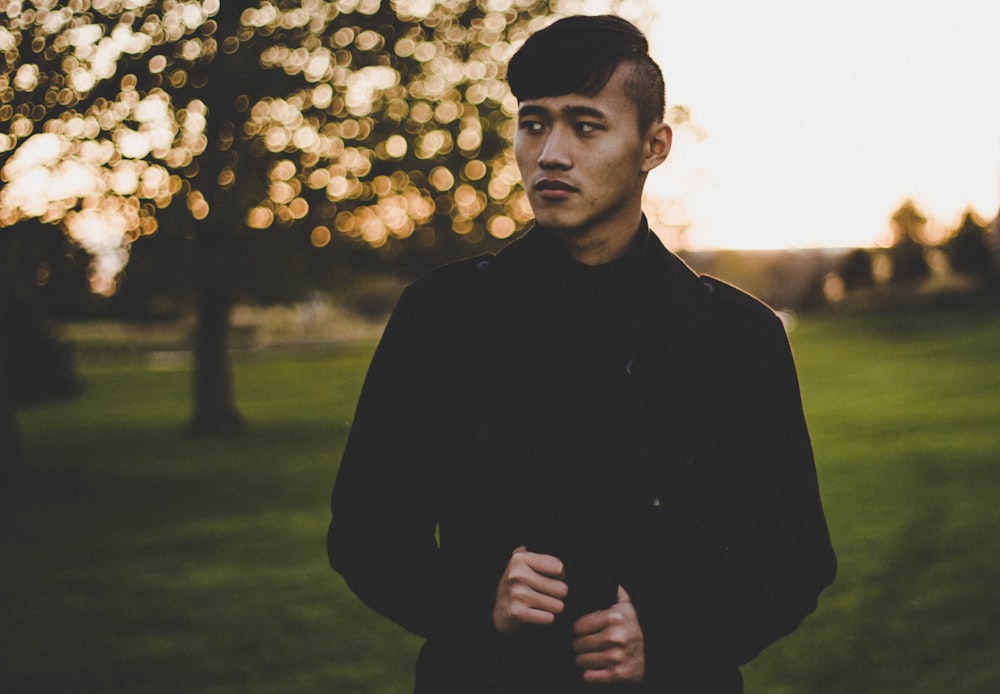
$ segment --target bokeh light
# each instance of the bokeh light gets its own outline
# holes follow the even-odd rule
[[[0,73],[0,179],[0,225],[9,226],[29,217],[65,225],[68,235],[94,256],[94,287],[111,292],[133,241],[163,227],[155,218],[170,209],[172,229],[220,219],[258,230],[301,224],[314,248],[327,248],[340,236],[379,248],[416,235],[425,245],[454,232],[469,240],[509,237],[531,217],[509,149],[514,104],[503,80],[503,64],[519,42],[558,13],[577,12],[583,1],[497,0],[399,0],[390,4],[396,18],[387,23],[379,0],[266,2],[224,15],[219,0],[74,0],[70,2],[4,3],[0,42],[5,64]]]

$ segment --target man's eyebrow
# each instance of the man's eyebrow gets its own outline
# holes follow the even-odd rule
[[[548,114],[549,110],[541,106],[528,104],[520,107],[518,113],[518,117],[533,116],[542,116]]]
[[[593,107],[581,105],[575,106],[568,106],[561,109],[564,114],[575,117],[588,117],[601,120],[606,120],[607,118],[606,114],[599,109]]]
[[[558,109],[562,114],[570,118],[588,117],[603,120],[607,120],[607,115],[599,109],[590,106],[580,105],[569,105]],[[551,110],[539,105],[526,104],[520,107],[518,113],[519,117],[542,116],[551,114]]]

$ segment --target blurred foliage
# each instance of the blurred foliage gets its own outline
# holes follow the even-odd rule
[[[848,298],[850,306],[888,299],[895,303],[920,298],[935,298],[942,295],[965,296],[981,295],[994,296],[1000,283],[1000,259],[996,250],[998,217],[989,225],[969,209],[957,227],[949,228],[932,220],[922,212],[914,200],[906,200],[889,218],[893,233],[891,245],[883,249],[851,249],[839,259],[834,270],[823,278],[823,292],[828,303],[840,304]]]
[[[891,264],[889,279],[892,284],[914,286],[929,275],[930,269],[925,256],[927,218],[917,207],[915,201],[907,200],[892,214],[891,221],[894,241],[888,253]]]
[[[345,244],[392,250],[404,238],[423,248],[509,237],[531,217],[509,149],[514,103],[503,79],[503,67],[515,44],[554,16],[580,10],[582,1],[504,0],[272,0],[252,6],[215,0],[74,0],[70,2],[1,0],[0,122],[6,126],[0,141],[0,225],[9,226],[27,218],[62,224],[70,236],[95,256],[90,278],[96,290],[112,294],[132,241],[163,230],[179,234],[203,224],[263,230],[296,226],[317,249]]]
[[[853,249],[841,259],[837,271],[843,282],[844,290],[849,291],[872,288],[875,283],[872,268],[872,260],[871,253],[865,249]]]
[[[908,199],[902,203],[898,209],[891,215],[890,219],[893,236],[893,245],[897,245],[907,239],[921,245],[927,242],[926,231],[928,219],[924,213],[919,209],[915,201]]]
[[[115,295],[132,246],[141,237],[174,237],[155,245],[160,253],[135,266],[132,282],[145,284],[118,304],[125,315],[145,316],[156,306],[169,314],[190,296],[195,308],[195,428],[201,431],[236,428],[239,422],[230,375],[227,338],[232,307],[238,299],[292,300],[308,290],[309,280],[344,265],[330,260],[373,249],[397,260],[406,247],[418,261],[467,254],[469,245],[507,239],[531,216],[510,150],[515,104],[504,81],[503,67],[516,44],[556,16],[581,10],[583,0],[262,0],[252,5],[209,0],[0,0],[0,125],[0,228],[32,221],[60,225],[93,259],[87,274],[93,292]],[[608,1],[606,10],[646,11],[644,2]],[[168,286],[169,306],[156,299]]]
[[[952,237],[942,245],[954,272],[978,278],[985,286],[995,289],[997,285],[998,271],[990,245],[988,228],[972,211],[967,211],[961,224]]]

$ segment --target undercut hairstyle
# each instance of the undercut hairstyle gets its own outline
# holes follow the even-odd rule
[[[649,54],[648,42],[644,34],[630,22],[613,15],[589,16],[578,15],[561,19],[529,37],[508,63],[507,80],[513,94],[520,101],[577,93],[592,96],[601,91],[619,66],[626,66],[624,87],[626,95],[636,106],[640,132],[663,120],[666,106],[665,87],[661,69]]]

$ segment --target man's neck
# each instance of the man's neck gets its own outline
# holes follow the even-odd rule
[[[630,226],[619,226],[615,228],[600,228],[585,232],[578,230],[553,230],[554,234],[568,254],[579,263],[592,267],[612,262],[625,255],[635,239],[640,226],[641,212]]]

